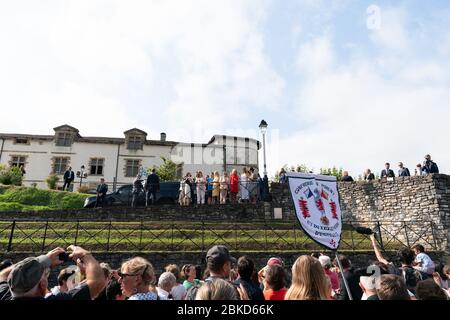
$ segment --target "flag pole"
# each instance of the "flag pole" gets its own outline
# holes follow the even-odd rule
[[[346,290],[349,297],[349,300],[353,300],[352,294],[351,293],[349,289],[349,287],[347,281],[345,277],[343,268],[339,259],[338,251],[336,249],[335,254],[336,258],[341,274]]]

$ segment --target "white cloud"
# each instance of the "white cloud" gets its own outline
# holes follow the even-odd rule
[[[296,106],[290,117],[302,129],[285,136],[273,145],[269,158],[272,173],[284,164],[306,164],[317,171],[322,167],[338,166],[348,170],[356,177],[368,168],[377,173],[382,169],[385,161],[390,162],[396,170],[398,161],[402,161],[412,169],[417,163],[421,163],[425,154],[430,153],[444,172],[450,170],[450,155],[446,152],[447,120],[450,116],[450,110],[446,105],[450,98],[450,86],[449,79],[450,65],[447,61],[431,56],[425,60],[420,54],[420,43],[414,43],[406,28],[407,18],[403,10],[397,9],[383,10],[383,20],[381,33],[370,36],[379,53],[367,52],[345,62],[337,60],[332,37],[328,35],[310,38],[299,47],[298,62],[298,74],[302,76],[302,82],[298,84]],[[398,55],[404,50],[408,50],[408,55]],[[283,157],[276,157],[281,153]]]
[[[266,17],[267,1],[232,1],[214,2],[205,0],[189,1],[98,1],[77,0],[67,1],[26,2],[30,5],[26,10],[23,2],[2,4],[0,12],[0,39],[7,50],[0,51],[0,67],[6,67],[0,75],[0,87],[6,92],[0,98],[0,105],[23,110],[34,121],[12,118],[3,125],[1,131],[44,133],[72,117],[71,124],[80,129],[81,135],[119,135],[130,126],[140,127],[154,137],[161,131],[166,131],[170,140],[183,135],[183,142],[190,138],[180,132],[198,123],[212,125],[219,133],[223,128],[246,126],[247,119],[255,107],[269,111],[277,108],[284,84],[282,79],[273,68],[266,54],[261,29]],[[90,126],[78,116],[79,112],[101,109],[108,121],[106,127]],[[201,137],[202,142],[211,137]]]

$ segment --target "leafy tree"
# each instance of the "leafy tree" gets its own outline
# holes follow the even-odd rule
[[[0,183],[7,185],[16,185],[20,186],[22,184],[23,174],[20,168],[16,166],[10,166],[0,165]]]
[[[312,173],[313,171],[313,169],[312,168],[308,168],[305,164],[297,164],[296,166],[292,165],[290,166],[286,164],[280,169],[280,171],[276,171],[274,176],[270,179],[271,181],[278,182],[279,180],[279,172],[280,174],[281,169],[283,169],[287,172],[295,172],[308,173]]]
[[[334,165],[332,168],[321,168],[319,173],[323,175],[334,176],[339,180],[342,178],[343,174],[343,169],[341,168],[337,169]]]
[[[159,177],[161,181],[172,181],[177,180],[181,178],[181,173],[183,165],[183,163],[178,164],[171,160],[164,157],[161,157],[162,161],[163,159],[163,164],[160,166],[154,166],[152,167],[147,169],[147,173],[151,173],[152,169],[156,169],[156,173]]]

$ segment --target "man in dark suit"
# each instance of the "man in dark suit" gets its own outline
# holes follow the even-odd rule
[[[70,167],[65,171],[64,175],[63,180],[64,178],[63,192],[66,188],[67,185],[67,190],[69,190],[70,185],[73,181],[75,176],[74,177],[74,172],[73,172],[71,167]]]
[[[399,162],[398,167],[399,165],[398,175],[399,177],[403,177],[410,176],[410,173],[408,168],[404,167],[403,163],[401,162]]]
[[[100,179],[100,183],[97,187],[97,195],[95,208],[96,207],[100,206],[104,207],[106,195],[108,190],[108,187],[103,178]]]
[[[394,178],[395,176],[394,171],[390,169],[390,164],[388,163],[385,164],[385,169],[382,170],[380,175],[381,179],[388,178]]]
[[[152,169],[152,173],[147,177],[146,188],[147,194],[148,192],[147,197],[151,195],[152,199],[151,204],[155,204],[156,202],[156,195],[159,190],[160,190],[160,181],[155,169]]]
[[[425,156],[425,160],[422,167],[422,171],[426,173],[427,174],[439,173],[439,170],[437,165],[433,160],[432,162],[431,157],[429,154]]]

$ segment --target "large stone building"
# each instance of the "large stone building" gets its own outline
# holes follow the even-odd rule
[[[258,168],[258,151],[260,147],[259,141],[251,138],[215,135],[205,144],[201,144],[167,141],[165,133],[161,133],[158,140],[147,139],[147,133],[136,128],[125,131],[123,138],[97,137],[82,137],[77,128],[67,125],[54,128],[54,135],[6,134],[0,133],[0,164],[23,167],[25,172],[23,184],[28,186],[35,184],[41,188],[47,187],[45,180],[50,174],[54,173],[62,176],[67,168],[71,166],[74,172],[80,171],[83,165],[88,176],[82,180],[84,185],[95,186],[102,177],[107,183],[115,186],[123,184],[131,183],[142,166],[146,170],[154,165],[158,166],[163,163],[162,157],[180,164],[177,175],[181,176],[188,172],[194,173],[199,170],[208,173],[215,171],[230,171],[234,168],[239,170],[245,166]],[[75,184],[80,183],[80,178],[75,178]]]

